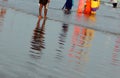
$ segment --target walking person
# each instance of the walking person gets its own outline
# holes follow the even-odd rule
[[[42,13],[42,9],[44,6],[44,17],[45,19],[47,15],[48,5],[46,4],[49,4],[50,0],[39,0],[39,5],[40,3],[39,10],[39,18],[43,18]]]
[[[66,1],[62,9],[65,9],[64,12],[65,10],[65,13],[69,14],[71,9],[72,9],[73,4],[73,0],[66,0]]]
[[[118,0],[111,0],[113,7],[113,8],[117,8]]]

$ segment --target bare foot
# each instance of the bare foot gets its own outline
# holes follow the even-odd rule
[[[39,19],[42,19],[44,17],[42,16],[38,16]]]

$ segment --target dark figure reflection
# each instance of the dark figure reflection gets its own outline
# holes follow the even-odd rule
[[[44,38],[45,32],[45,26],[46,18],[45,20],[44,18],[42,23],[40,27],[40,23],[42,20],[40,19],[38,19],[36,27],[34,30],[31,43],[31,52],[30,50],[31,54],[32,52],[31,57],[36,58],[40,58],[42,53],[42,50],[45,49],[45,45],[44,40],[45,36]]]
[[[60,34],[59,34],[58,47],[56,50],[57,51],[56,58],[58,59],[57,62],[58,60],[61,61],[63,57],[62,53],[64,49],[65,40],[67,35],[68,28],[68,24],[63,23],[62,30]]]

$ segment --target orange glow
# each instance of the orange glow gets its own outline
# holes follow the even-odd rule
[[[79,0],[77,12],[80,13],[82,13],[84,8],[84,0]]]
[[[86,3],[84,11],[85,14],[90,14],[91,12],[91,0],[86,0]]]

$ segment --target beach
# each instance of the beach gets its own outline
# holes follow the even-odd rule
[[[39,7],[38,4],[38,0],[5,0],[0,0],[0,53],[0,78],[119,78],[120,76],[119,71],[120,73],[120,21],[119,23],[120,17],[120,8],[112,8],[112,6],[102,4],[96,14],[97,15],[89,15],[91,16],[76,13],[77,4],[77,0],[74,2],[74,6],[70,15],[65,15],[61,9],[65,1],[59,0],[52,0],[49,6],[48,11],[47,19],[38,20],[38,11]],[[104,0],[107,4],[109,2]]]

